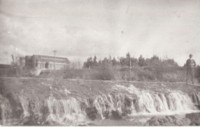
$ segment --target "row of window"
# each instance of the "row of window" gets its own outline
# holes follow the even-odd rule
[[[43,68],[48,69],[59,69],[65,66],[65,64],[60,63],[56,63],[42,62],[38,62],[40,63],[36,64],[36,67],[41,68],[42,68],[45,69]]]

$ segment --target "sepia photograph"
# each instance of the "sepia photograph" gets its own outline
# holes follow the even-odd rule
[[[0,0],[0,126],[200,126],[200,0]]]

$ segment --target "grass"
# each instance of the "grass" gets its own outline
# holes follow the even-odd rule
[[[110,92],[112,87],[113,86],[117,84],[127,86],[131,84],[138,88],[143,89],[148,89],[153,91],[164,92],[166,88],[168,89],[175,90],[179,90],[183,91],[187,93],[197,92],[200,90],[200,86],[196,86],[188,85],[182,82],[177,83],[175,82],[155,82],[139,81],[141,82],[133,81],[113,81],[91,80],[73,79],[75,80],[70,79],[56,78],[19,78],[12,77],[8,78],[0,78],[0,82],[1,94],[5,95],[6,96],[12,93],[14,98],[18,96],[19,95],[19,91],[23,91],[27,97],[32,97],[32,94],[36,94],[39,98],[43,99],[49,96],[51,89],[55,90],[56,91],[62,91],[66,89],[72,92],[72,94],[76,95],[78,97],[85,97],[85,98],[94,96],[101,93],[105,93],[105,94]],[[58,95],[61,96],[63,95]]]
[[[96,80],[110,80],[141,81],[152,81],[173,82],[184,82],[186,78],[186,70],[184,67],[174,66],[165,66],[161,64],[160,65],[142,66],[144,67],[139,66],[135,66],[130,69],[129,67],[125,66],[118,66],[106,65],[95,66],[91,68],[78,68],[80,69],[72,68],[66,68],[62,70],[43,72],[38,76],[35,76],[38,77],[46,78],[50,78],[57,77],[67,79],[75,79]],[[25,77],[36,77],[29,74],[27,69],[25,70],[21,69],[17,69],[12,71],[6,75],[0,75],[2,76],[6,76],[11,77],[9,76]],[[196,80],[200,82],[200,67],[198,66],[196,70]]]
[[[180,67],[175,68],[171,68],[147,67],[137,67],[137,66],[133,68],[123,67],[99,66],[101,67],[97,67],[88,69],[82,68],[84,69],[68,69],[70,68],[60,71],[56,72],[55,75],[60,76],[66,79],[78,79],[97,80],[112,80],[139,81],[161,81],[178,82],[185,81],[185,73],[186,73],[184,69]]]

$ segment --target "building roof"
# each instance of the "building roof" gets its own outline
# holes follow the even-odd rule
[[[55,62],[60,62],[69,63],[70,62],[67,58],[63,57],[54,56],[40,55],[34,55],[31,57],[33,57],[38,60],[40,61],[44,61]]]

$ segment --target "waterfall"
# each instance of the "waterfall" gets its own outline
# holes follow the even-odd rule
[[[21,112],[16,119],[19,119],[18,125],[68,125],[87,125],[91,120],[96,119],[108,119],[110,118],[119,119],[125,116],[133,117],[137,115],[155,115],[164,114],[189,113],[199,111],[197,106],[199,106],[200,94],[195,94],[191,96],[181,91],[175,90],[167,90],[164,92],[159,92],[143,89],[136,88],[135,86],[131,84],[127,86],[119,85],[114,85],[109,93],[102,93],[86,99],[84,98],[73,96],[70,91],[66,89],[62,91],[55,91],[53,89],[49,96],[42,100],[39,98],[35,92],[32,92],[31,96],[26,96],[24,91],[22,90],[19,95],[18,100],[19,103],[17,107],[21,108]],[[14,116],[13,113],[15,111],[12,106],[9,99],[0,95],[0,102],[1,124],[6,125],[13,124],[10,120]],[[53,93],[57,93],[61,92],[64,96],[59,95],[59,97]]]
[[[80,102],[79,102],[74,98],[62,99],[58,100],[54,97],[51,95],[46,101],[48,109],[49,109],[49,114],[47,118],[47,121],[54,121],[59,123],[60,124],[69,125],[73,124],[73,125],[80,122],[84,122],[86,116],[84,112],[84,111],[81,110]]]
[[[195,105],[192,100],[190,96],[180,91],[167,90],[166,93],[162,93],[146,90],[142,90],[138,89],[132,85],[128,87],[123,86],[119,85],[117,85],[113,87],[114,92],[110,94],[106,95],[98,95],[94,102],[99,114],[103,120],[105,118],[104,113],[107,112],[116,111],[121,115],[126,114],[135,116],[136,115],[153,115],[157,114],[157,115],[161,114],[165,114],[188,113],[198,111],[197,107]]]
[[[185,93],[181,92],[183,91],[173,90],[168,90],[164,93],[157,92],[148,90],[140,90],[131,85],[128,87],[116,85],[114,89],[118,89],[118,91],[120,91],[124,90],[131,94],[136,93],[133,95],[136,95],[138,99],[137,98],[137,103],[135,103],[139,109],[137,110],[137,114],[140,113],[155,113],[153,114],[159,113],[163,113],[184,112],[182,113],[187,112],[198,110],[197,109],[195,105],[192,101],[191,97]]]
[[[8,125],[6,124],[10,122],[9,121],[12,116],[11,106],[7,98],[4,97],[0,95],[0,118],[1,122],[0,120],[0,125]]]

